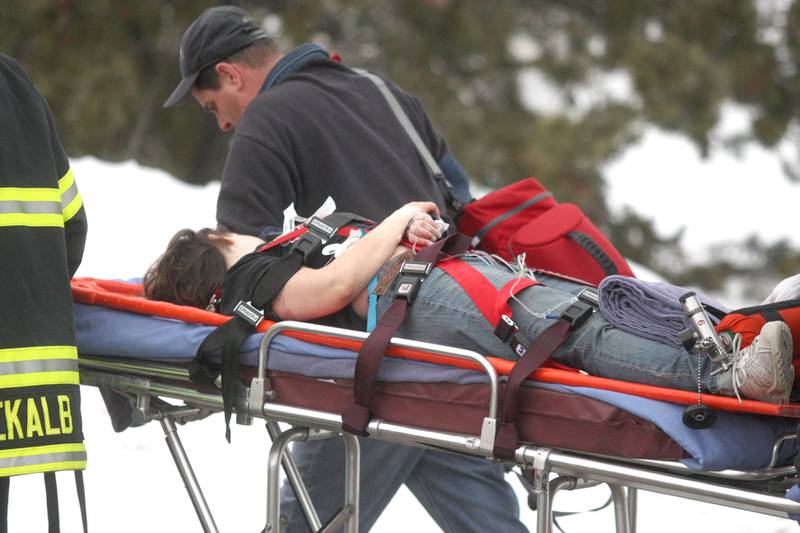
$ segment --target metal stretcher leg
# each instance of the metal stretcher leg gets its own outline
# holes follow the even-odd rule
[[[636,527],[638,507],[638,489],[632,487],[628,487],[627,490],[628,507],[629,519],[629,529],[630,533],[636,533]]]
[[[288,480],[291,485],[298,502],[306,518],[308,525],[312,531],[320,530],[321,524],[315,508],[311,501],[307,490],[301,478],[298,470],[291,454],[283,454],[281,461],[283,468]],[[267,420],[266,426],[270,439],[274,442],[281,432],[280,428],[277,422],[273,420]]]
[[[630,520],[630,513],[628,507],[628,502],[626,488],[621,485],[608,483],[612,495],[614,506],[616,529],[617,533],[630,533],[630,528],[629,522]]]
[[[550,488],[549,479],[549,470],[541,469],[536,469],[534,473],[534,492],[536,496],[537,533],[550,533],[552,530],[552,513]]]
[[[298,474],[293,484],[299,501],[302,497],[315,519],[315,524],[310,523],[311,527],[321,533],[338,530],[344,526],[346,533],[358,533],[358,513],[360,470],[360,449],[357,437],[346,433],[341,435],[344,440],[346,456],[345,491],[344,506],[325,524],[320,526],[304,485]],[[303,440],[335,437],[339,434],[327,431],[316,432],[312,435],[307,428],[292,428],[273,437],[273,443],[268,456],[267,517],[265,532],[276,533],[280,532],[280,508],[279,469],[290,442]]]
[[[178,434],[173,418],[169,414],[160,418],[160,422],[166,437],[165,439],[185,486],[205,533],[217,533],[218,529],[196,478]]]

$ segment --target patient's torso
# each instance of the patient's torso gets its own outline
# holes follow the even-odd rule
[[[232,310],[239,301],[250,301],[259,282],[267,276],[275,275],[274,267],[279,260],[290,252],[292,245],[280,245],[261,252],[253,252],[243,257],[227,272],[222,287],[220,311],[225,314],[232,314]],[[357,314],[352,307],[348,306],[341,311],[312,321],[319,324],[350,329],[366,330],[366,321]],[[267,305],[264,311],[266,318],[276,321],[282,320],[272,310],[271,305]]]

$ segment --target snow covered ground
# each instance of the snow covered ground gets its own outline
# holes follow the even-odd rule
[[[775,160],[762,151],[740,163],[722,155],[702,164],[692,148],[678,139],[654,131],[647,134],[642,145],[635,147],[609,166],[612,206],[629,205],[652,216],[666,230],[686,224],[690,244],[697,247],[739,231],[757,231],[771,238],[781,235],[792,237],[793,205],[799,188],[787,184],[779,174]],[[140,276],[178,228],[213,225],[217,184],[200,187],[189,186],[160,171],[141,167],[133,163],[112,164],[84,157],[72,162],[89,217],[90,231],[80,276],[127,278]],[[90,461],[85,475],[91,530],[97,532],[176,532],[200,530],[194,512],[156,422],[118,434],[113,433],[96,389],[83,387],[84,429]],[[225,443],[220,415],[179,429],[220,531],[260,531],[264,522],[265,480],[267,440],[263,426],[233,427],[233,446]],[[643,492],[640,496],[639,532],[722,531],[729,533],[793,531],[797,526],[785,520]],[[41,476],[26,476],[12,480],[10,531],[45,531],[46,523]],[[378,522],[375,531],[436,531],[436,526],[409,492],[403,488]],[[565,518],[560,521],[566,532],[613,532],[613,511],[608,510]],[[606,501],[607,490],[600,487],[571,494],[563,492],[555,501],[556,510],[587,509]],[[61,473],[62,525],[65,532],[80,531],[70,474]],[[744,217],[740,230],[716,224],[707,232],[708,224],[721,216]],[[536,515],[526,508],[526,495],[514,479],[525,521],[533,527]]]

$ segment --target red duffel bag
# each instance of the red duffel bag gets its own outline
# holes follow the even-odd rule
[[[473,246],[509,260],[518,255],[525,253],[526,264],[532,268],[546,270],[581,279],[596,285],[606,276],[614,274],[633,276],[631,268],[613,245],[575,204],[558,204],[549,192],[535,178],[528,178],[491,193],[466,205],[458,222],[459,231],[473,237]]]

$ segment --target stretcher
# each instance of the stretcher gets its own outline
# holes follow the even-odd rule
[[[800,504],[783,495],[799,481],[793,460],[797,450],[798,405],[781,406],[703,395],[703,402],[720,409],[718,420],[710,430],[690,430],[681,423],[682,404],[696,402],[698,394],[607,380],[564,369],[538,369],[522,390],[516,419],[522,442],[507,465],[523,472],[537,510],[536,532],[550,532],[553,524],[552,500],[558,492],[606,483],[612,490],[616,531],[635,532],[638,490],[645,490],[787,518],[800,514]],[[341,413],[352,400],[352,378],[357,349],[366,333],[297,322],[266,323],[242,347],[239,390],[234,407],[237,423],[247,425],[255,418],[265,418],[272,443],[268,461],[266,523],[268,532],[280,531],[279,471],[282,467],[313,530],[357,532],[359,488],[359,439],[341,431]],[[220,389],[191,382],[187,366],[202,341],[225,316],[141,298],[139,284],[78,278],[73,283],[82,384],[95,386],[125,399],[123,416],[111,417],[116,429],[158,420],[204,531],[218,530],[177,432],[176,423],[193,422],[223,409]],[[406,445],[428,447],[492,460],[498,408],[510,362],[461,349],[395,338],[381,365],[368,437]],[[288,451],[290,441],[343,437],[346,450],[346,487],[341,511],[322,525]],[[281,429],[277,422],[292,424],[291,429]]]

